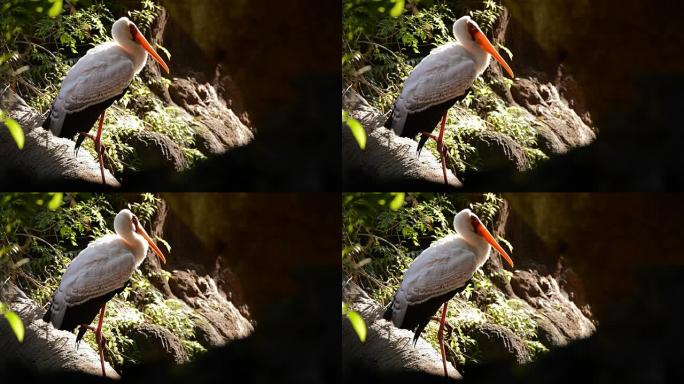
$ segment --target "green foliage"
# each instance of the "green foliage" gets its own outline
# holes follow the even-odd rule
[[[152,0],[140,0],[141,9],[135,10],[130,11],[130,18],[136,25],[140,31],[144,34],[151,32],[151,28],[153,24],[156,19],[161,7]]]
[[[349,128],[353,136],[362,150],[365,149],[366,141],[366,133],[364,128],[359,121],[352,117],[345,111],[343,109],[342,114],[342,123],[346,124]]]
[[[3,122],[9,131],[11,136],[19,149],[23,149],[25,138],[23,130],[19,124],[13,119],[5,115],[5,113],[0,109],[0,120],[3,120]]]
[[[402,16],[395,17],[385,10],[401,5],[389,1],[381,2],[370,0],[344,0],[343,5],[343,34],[342,71],[345,84],[350,85],[362,94],[374,105],[383,110],[389,108],[399,94],[403,80],[418,61],[422,53],[437,45],[447,42],[450,37],[450,21],[454,18],[446,4],[433,4],[427,1],[417,1],[411,2],[413,12],[405,12]],[[429,4],[426,8],[418,9],[417,4]]]
[[[469,204],[469,208],[477,215],[485,226],[491,226],[496,215],[497,215],[500,206],[503,202],[502,198],[493,193],[483,193],[483,201],[480,201]]]
[[[482,2],[483,8],[481,9],[473,10],[469,12],[470,17],[477,23],[480,28],[485,34],[491,31],[497,20],[503,7],[494,0],[483,0]]]
[[[23,323],[21,319],[15,312],[10,310],[4,303],[0,302],[0,314],[3,314],[15,336],[20,343],[23,342],[25,331]]]
[[[361,342],[365,342],[366,337],[367,333],[367,329],[364,321],[360,314],[357,312],[348,308],[346,304],[343,301],[342,306],[342,314],[347,317],[348,320],[359,338]]]

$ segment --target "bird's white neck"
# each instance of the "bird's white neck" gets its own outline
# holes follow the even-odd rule
[[[147,53],[142,46],[135,42],[130,40],[125,40],[121,41],[116,41],[119,45],[126,53],[129,57],[133,63],[135,70],[136,74],[140,72],[144,66],[146,62],[148,54]]]
[[[120,234],[120,236],[124,241],[133,254],[136,260],[136,266],[140,264],[144,259],[146,257],[149,245],[145,239],[141,236],[135,232],[130,232],[125,236]]]
[[[489,65],[491,56],[478,45],[471,40],[459,41],[459,45],[460,43],[470,54],[475,64],[477,76],[481,75],[486,69]]]

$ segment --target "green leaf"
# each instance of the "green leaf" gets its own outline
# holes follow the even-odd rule
[[[346,314],[353,328],[362,342],[365,342],[367,331],[366,325],[362,317],[356,311],[350,310]]]
[[[63,4],[63,0],[54,0],[54,2],[50,9],[48,11],[48,15],[49,17],[54,18],[60,14],[62,10]]]
[[[61,206],[63,199],[63,193],[59,192],[58,193],[54,193],[52,199],[48,202],[47,206],[49,210],[54,211]]]
[[[397,193],[393,193],[395,196],[391,202],[390,202],[389,206],[391,210],[395,211],[401,208],[403,205],[405,197],[405,193],[401,192]]]
[[[359,121],[348,115],[346,111],[343,111],[343,121],[347,124],[351,131],[358,144],[361,149],[365,149],[367,137],[366,138],[366,133],[364,128]]]
[[[16,143],[19,149],[23,149],[25,141],[25,138],[23,130],[19,124],[15,120],[11,118],[5,118],[4,123],[7,127],[12,137]]]
[[[390,11],[390,16],[395,17],[395,18],[401,15],[404,9],[405,4],[405,0],[396,0],[395,4]]]
[[[168,252],[171,252],[171,247],[169,243],[165,240],[162,238],[158,236],[155,236],[155,239],[162,244],[166,248]]]
[[[25,332],[23,323],[19,316],[13,311],[7,310],[4,315],[8,322],[17,339],[20,343],[23,342]]]

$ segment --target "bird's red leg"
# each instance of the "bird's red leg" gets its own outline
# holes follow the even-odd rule
[[[105,184],[104,166],[103,161],[104,161],[105,147],[101,142],[101,138],[105,112],[103,112],[100,116],[97,132],[95,136],[92,135],[86,132],[79,132],[80,135],[88,137],[93,140],[96,151],[98,155],[98,160],[100,167],[101,173],[102,183]]]
[[[104,167],[103,161],[104,161],[103,157],[104,149],[101,144],[101,137],[104,119],[105,115],[105,111],[103,111],[100,117],[98,129],[95,140],[95,147],[98,154],[98,158],[100,166],[102,181],[103,184],[105,184]]]
[[[103,348],[104,345],[102,335],[101,333],[106,303],[104,303],[100,311],[100,314],[96,331],[95,330],[96,336],[96,343],[97,341],[99,351],[102,371],[102,376],[106,377],[104,365],[104,361]]]
[[[446,152],[446,148],[444,144],[443,139],[447,114],[444,112],[441,122],[439,134],[440,135],[436,136],[428,132],[420,132],[421,135],[430,137],[430,138],[434,139],[437,145],[437,149],[439,153],[442,166],[444,181],[445,184],[448,184],[446,170],[446,158],[445,160]]]
[[[443,308],[442,315],[440,320],[440,324],[438,332],[438,338],[440,346],[445,377],[448,377],[446,362],[446,359],[444,343],[444,328],[446,317],[447,307],[447,303],[444,303]]]
[[[444,180],[444,183],[447,184],[446,163],[445,155],[446,151],[443,141],[447,113],[445,112],[442,118],[440,130],[439,135],[437,140],[438,150],[439,151],[441,160]]]

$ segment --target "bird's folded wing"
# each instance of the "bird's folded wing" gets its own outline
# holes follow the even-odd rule
[[[449,252],[435,253],[424,259],[419,268],[412,270],[413,266],[406,272],[402,286],[406,291],[406,298],[409,305],[414,305],[463,287],[471,278],[477,266],[474,254],[469,250],[465,248],[454,248]]]
[[[104,101],[121,94],[128,86],[135,73],[132,61],[117,47],[112,46],[106,49],[99,50],[96,55],[90,53],[83,57],[72,67],[63,81],[60,95],[64,100],[65,108],[68,113],[77,112],[90,106]]]
[[[406,109],[410,113],[419,112],[435,105],[451,100],[464,94],[471,86],[477,75],[474,62],[466,56],[455,53],[450,54],[448,50],[434,51],[417,65],[405,81],[402,96],[405,100]]]
[[[134,271],[136,266],[135,257],[126,247],[120,245],[116,240],[105,242],[94,242],[81,252],[68,268],[63,277],[60,289],[64,292],[67,305],[72,306],[80,304],[93,298],[98,297],[123,287]]]

